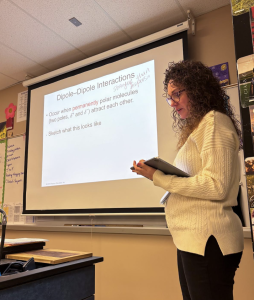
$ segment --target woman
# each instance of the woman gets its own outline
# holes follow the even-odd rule
[[[178,153],[174,162],[175,166],[190,174],[190,178],[181,178],[176,176],[168,175],[145,165],[141,159],[138,164],[134,161],[134,172],[153,180],[154,185],[158,186],[171,193],[165,208],[165,212],[167,223],[177,249],[179,278],[184,300],[233,300],[233,292],[234,276],[241,259],[243,247],[243,233],[241,221],[231,208],[237,204],[237,195],[239,187],[239,171],[238,152],[241,145],[241,133],[238,122],[229,103],[228,99],[211,70],[200,62],[183,61],[178,63],[171,63],[165,74],[164,89],[168,95],[166,100],[173,109],[172,115],[174,120],[173,128],[177,131],[179,137],[178,144]]]

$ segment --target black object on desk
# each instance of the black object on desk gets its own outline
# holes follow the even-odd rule
[[[21,261],[12,261],[6,265],[2,265],[2,267],[4,270],[1,276],[7,276],[18,273],[23,272],[30,270],[36,269],[36,265],[35,264],[33,256],[32,258],[25,262]]]

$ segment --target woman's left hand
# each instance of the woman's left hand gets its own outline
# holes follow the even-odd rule
[[[135,169],[131,172],[134,172],[147,178],[151,180],[153,180],[153,174],[155,173],[156,169],[153,168],[148,166],[145,164],[144,163],[145,160],[140,160],[137,165],[135,160],[134,162],[133,160],[133,166]]]

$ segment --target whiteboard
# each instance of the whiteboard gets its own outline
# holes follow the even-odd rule
[[[3,182],[2,191],[2,206],[6,212],[8,220],[8,224],[25,224],[28,219],[22,215],[23,207],[23,195],[24,173],[24,167],[25,145],[25,136],[20,136],[18,137],[10,138],[6,141],[0,144],[0,182]],[[4,164],[6,166],[4,169]]]
[[[5,178],[6,176],[5,185],[5,191],[4,196],[5,200],[4,203],[7,204],[13,203],[18,204],[18,203],[23,204],[23,188],[24,166],[25,142],[25,136],[20,136],[12,139],[8,139],[7,146],[6,167],[6,171]]]

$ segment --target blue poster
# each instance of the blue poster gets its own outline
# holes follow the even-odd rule
[[[214,75],[214,76],[218,78],[221,86],[224,86],[229,85],[229,75],[228,66],[228,62],[222,64],[220,64],[210,67]]]

